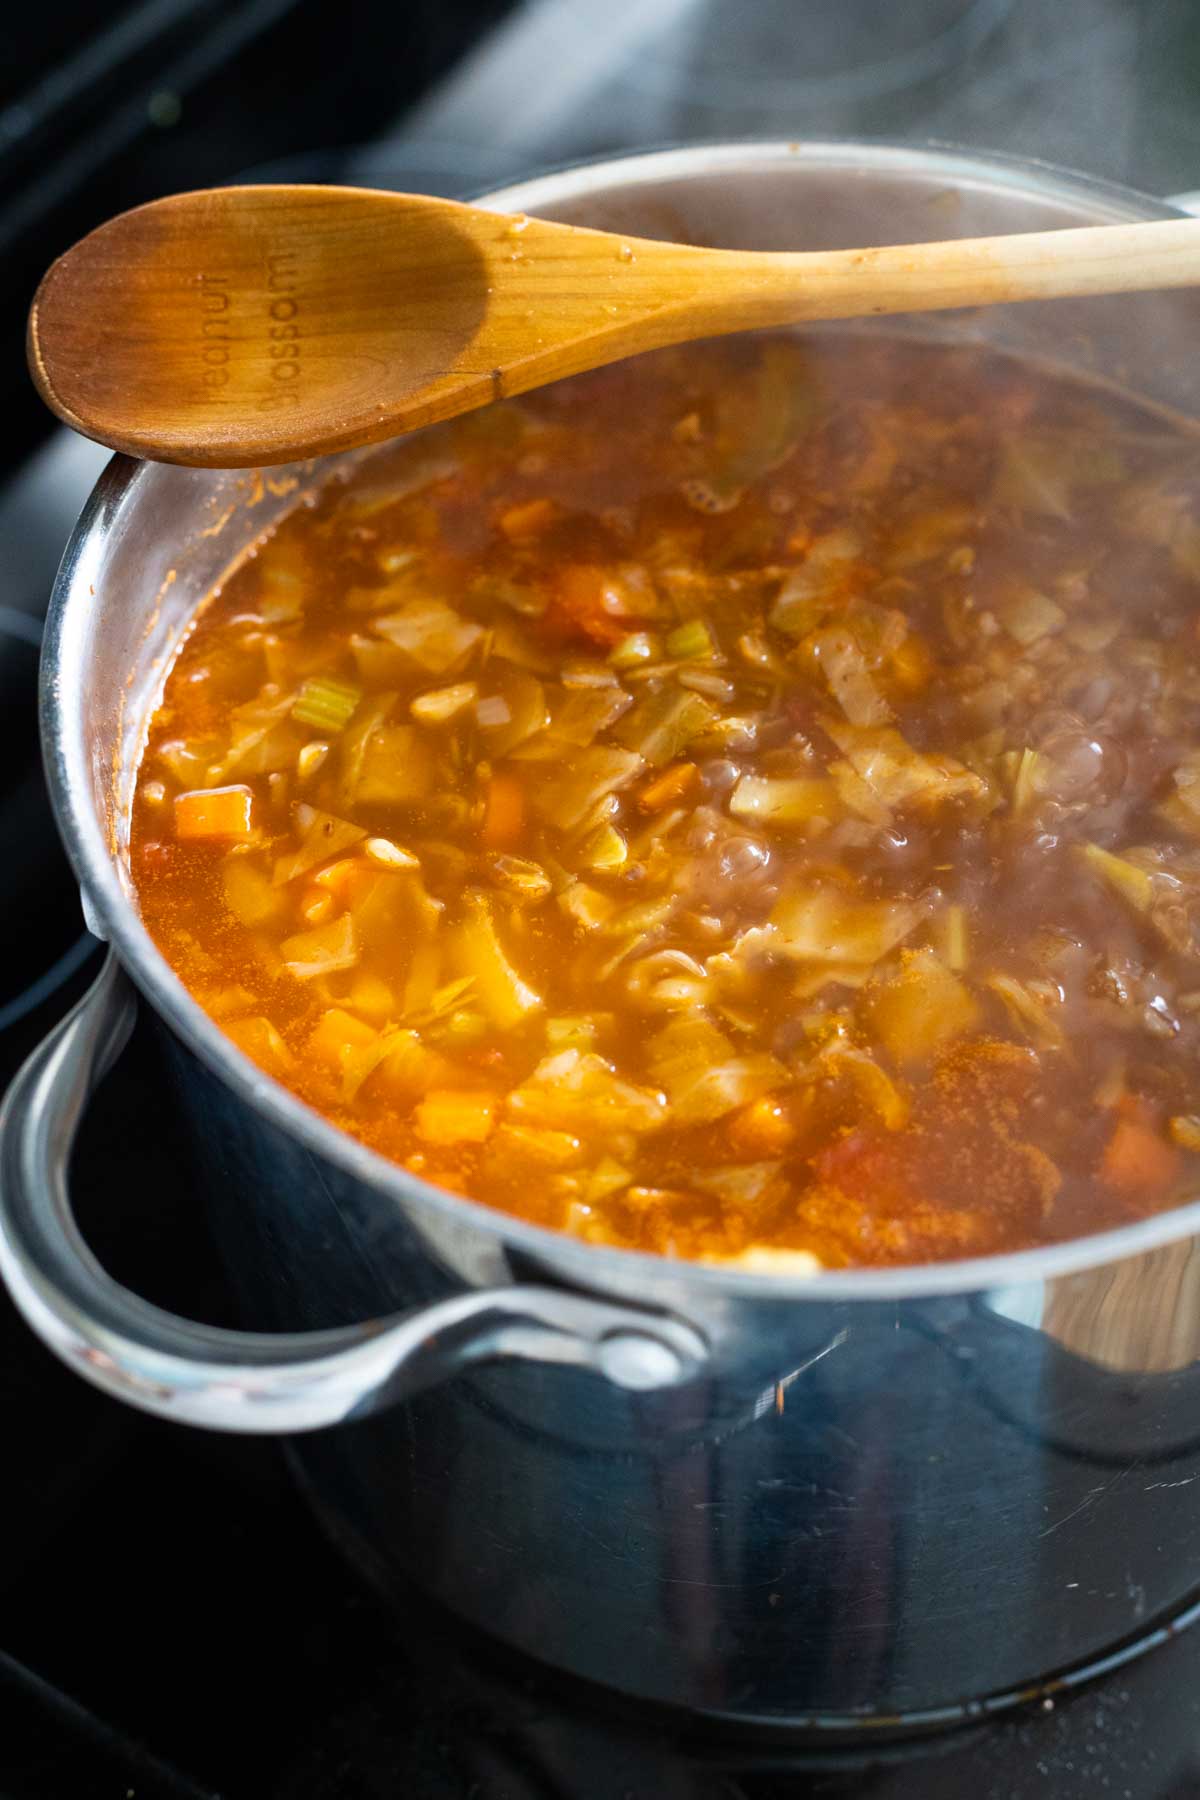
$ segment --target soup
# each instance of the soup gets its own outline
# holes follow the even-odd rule
[[[208,598],[169,672],[138,775],[130,855],[143,920],[169,962],[241,1051],[338,1126],[437,1185],[593,1242],[796,1270],[919,1262],[1046,1243],[1148,1215],[1185,1197],[1200,1148],[1200,439],[1123,398],[988,351],[867,335],[740,339],[646,357],[434,429],[374,456],[301,503]]]

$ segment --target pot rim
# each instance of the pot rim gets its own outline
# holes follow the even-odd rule
[[[250,1061],[200,1008],[151,939],[119,878],[103,820],[80,797],[91,792],[87,738],[63,697],[76,692],[73,618],[87,605],[102,567],[106,537],[116,516],[134,507],[151,466],[117,454],[103,471],[68,542],[48,607],[41,665],[40,717],[45,770],[56,821],[81,889],[88,923],[112,943],[138,988],[184,1043],[244,1101],[326,1161],[398,1202],[430,1210],[442,1224],[469,1228],[586,1289],[661,1292],[665,1284],[685,1283],[698,1300],[857,1301],[889,1302],[1037,1283],[1145,1253],[1200,1232],[1200,1199],[1127,1226],[1028,1250],[930,1264],[830,1271],[807,1277],[763,1273],[587,1243],[429,1184],[335,1126]],[[855,172],[922,170],[954,187],[1034,193],[1126,219],[1185,216],[1176,207],[1127,187],[1012,154],[982,154],[951,144],[914,145],[849,139],[783,142],[752,140],[671,148],[576,163],[488,193],[477,203],[518,212],[610,189],[615,178],[625,186],[722,168],[741,171],[796,162]]]

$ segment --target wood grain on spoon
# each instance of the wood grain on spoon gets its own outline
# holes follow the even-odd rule
[[[730,331],[811,321],[1200,283],[1200,219],[1172,220],[897,247],[806,253],[720,251],[625,237],[423,197],[315,186],[259,186],[184,193],[124,213],[85,238],[52,266],[38,290],[29,320],[29,363],[42,397],[68,425],[118,450],[161,461],[226,468],[270,464],[367,444],[640,351]]]

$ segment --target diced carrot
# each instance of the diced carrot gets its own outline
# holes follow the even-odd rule
[[[427,1142],[443,1145],[458,1143],[480,1143],[491,1133],[496,1105],[495,1095],[484,1092],[445,1089],[429,1092],[414,1112],[414,1124],[418,1135]]]
[[[524,818],[524,794],[520,782],[510,774],[496,773],[491,777],[487,792],[482,833],[482,840],[485,848],[500,849],[511,847],[519,839]]]
[[[324,1012],[307,1040],[307,1055],[324,1064],[339,1068],[350,1051],[363,1048],[374,1042],[378,1034],[375,1028],[343,1009],[334,1007]]]
[[[250,838],[253,832],[251,819],[253,797],[250,789],[242,784],[228,787],[189,791],[178,795],[174,802],[175,831],[177,838],[184,840],[200,840],[243,841]]]
[[[554,501],[544,496],[511,506],[502,513],[497,521],[500,531],[512,542],[535,536],[547,528],[557,516],[558,508]]]
[[[1118,1120],[1103,1153],[1100,1174],[1105,1183],[1131,1201],[1150,1201],[1165,1194],[1178,1175],[1180,1160],[1178,1152],[1148,1121],[1143,1110],[1134,1103]]]
[[[638,794],[637,801],[640,810],[648,813],[662,810],[673,803],[690,795],[699,784],[699,771],[694,763],[682,762],[670,766],[652,779]]]

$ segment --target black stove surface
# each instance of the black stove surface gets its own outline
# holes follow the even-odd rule
[[[45,1353],[0,1296],[0,1409],[7,1446],[0,1489],[0,1800],[707,1800],[869,1796],[876,1800],[1179,1800],[1200,1795],[1200,1630],[1183,1631],[1086,1685],[1000,1719],[911,1744],[800,1749],[778,1741],[714,1739],[693,1722],[642,1713],[484,1643],[415,1593],[394,1613],[363,1589],[311,1518],[277,1444],[186,1431],[129,1411],[86,1387]],[[1200,187],[1200,13],[1191,0],[843,0],[837,8],[789,0],[419,0],[403,10],[364,0],[254,0],[254,4],[144,0],[86,39],[88,8],[71,7],[39,36],[35,15],[21,15],[35,81],[0,80],[0,241],[27,273],[114,208],[198,182],[238,178],[350,180],[465,194],[544,165],[642,143],[724,135],[942,137],[1045,156],[1161,192]],[[0,497],[0,841],[9,846],[0,885],[0,1082],[6,1079],[99,967],[49,815],[35,747],[35,677],[40,620],[57,556],[104,455],[64,432],[44,440],[32,410],[7,413],[9,463],[19,424],[28,458]],[[235,1322],[150,1046],[140,1030],[90,1113],[73,1176],[83,1228],[107,1267],[152,1300],[215,1322]],[[45,180],[21,182],[22,161],[37,154]],[[0,392],[16,391],[11,333]]]

